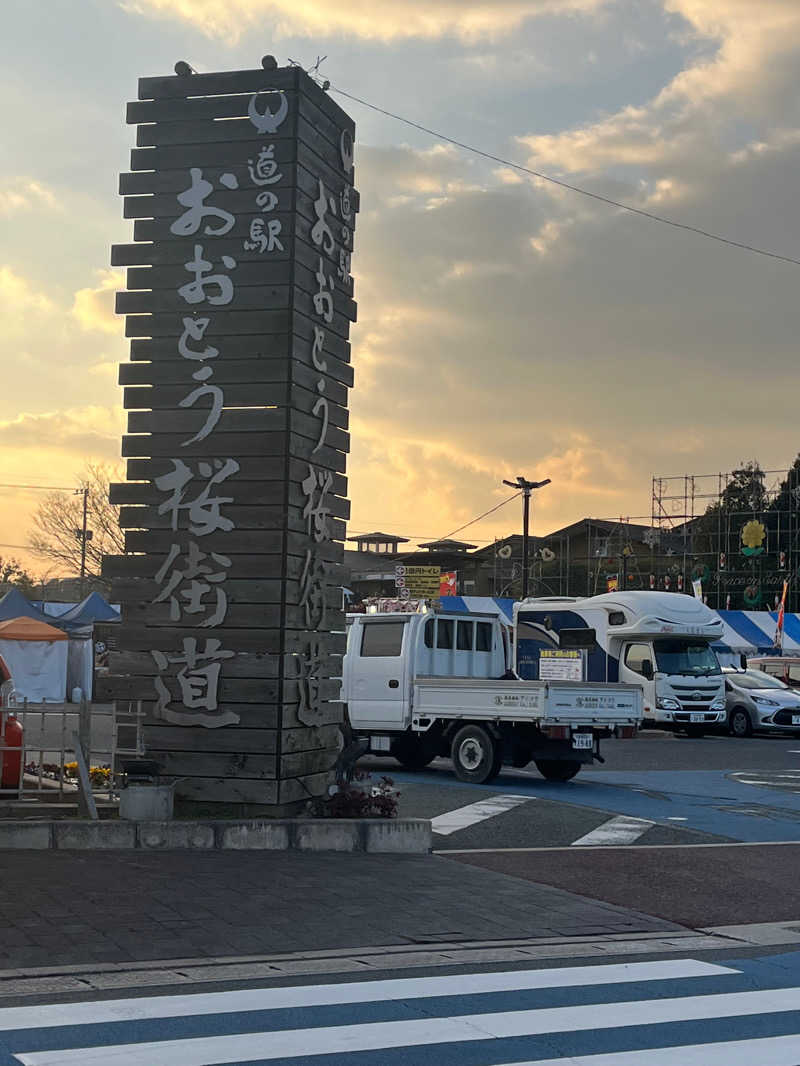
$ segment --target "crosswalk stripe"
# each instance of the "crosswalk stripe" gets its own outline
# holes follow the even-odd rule
[[[469,1041],[476,1041],[646,1025],[769,1014],[800,1010],[800,987],[736,993],[595,1004],[479,1014],[265,1032],[37,1052],[16,1052],[16,1058],[25,1066],[140,1066],[164,1063],[173,1066],[207,1066],[318,1055],[330,1055]]]
[[[800,1061],[800,1035],[792,1035],[715,1043],[709,1043],[630,1051],[574,1056],[563,1058],[510,1063],[504,1066],[752,1066],[757,1063],[761,1066],[797,1066]]]
[[[432,832],[442,835],[449,835],[479,822],[495,816],[515,807],[532,801],[535,797],[512,795],[498,795],[486,800],[479,801],[445,813],[431,819]]]
[[[612,985],[629,982],[671,980],[734,975],[741,971],[709,963],[688,959],[501,972],[269,988],[57,1004],[0,1009],[0,1032],[71,1025],[94,1024],[293,1008],[426,998],[456,994],[460,996],[512,991]]]
[[[621,815],[612,818],[573,842],[571,846],[608,846],[630,844],[640,837],[656,823],[652,821]]]

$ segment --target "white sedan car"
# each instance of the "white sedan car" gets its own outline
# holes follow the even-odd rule
[[[723,667],[725,682],[729,729],[734,736],[745,737],[756,731],[774,731],[800,733],[800,691],[791,688],[782,681],[759,670],[739,670],[729,667]]]

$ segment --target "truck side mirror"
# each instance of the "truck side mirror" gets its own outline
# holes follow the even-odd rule
[[[641,674],[648,680],[652,680],[654,676],[653,664],[652,664],[651,660],[646,659],[641,662]]]
[[[740,655],[740,667],[743,671],[747,669],[747,658],[746,654],[742,653]]]

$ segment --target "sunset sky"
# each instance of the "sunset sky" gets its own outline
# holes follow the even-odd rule
[[[122,276],[108,267],[110,244],[132,239],[116,189],[136,133],[123,120],[139,76],[169,73],[182,58],[199,71],[256,67],[265,52],[309,66],[321,55],[331,85],[486,151],[631,205],[800,259],[800,219],[796,199],[800,138],[800,4],[795,0],[151,0],[3,0],[0,181],[0,482],[71,486],[88,460],[116,461],[123,424],[116,369],[128,350],[112,302]],[[338,96],[357,123],[356,177],[362,200],[353,263],[360,317],[352,332],[356,385],[352,395],[351,532],[379,529],[423,540],[447,534],[511,494],[501,481],[519,474],[553,480],[536,498],[535,530],[540,534],[582,516],[648,515],[651,475],[726,470],[755,455],[765,467],[788,467],[799,449],[797,344],[800,328],[800,267],[742,251],[642,219],[475,156]],[[0,488],[0,555],[23,557],[38,574],[44,565],[23,553],[38,492]],[[516,502],[464,533],[477,544],[519,529],[521,510]]]

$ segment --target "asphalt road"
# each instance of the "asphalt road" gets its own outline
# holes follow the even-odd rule
[[[452,860],[577,893],[618,905],[623,905],[669,921],[695,928],[722,925],[800,920],[800,845],[697,848],[627,848],[595,849],[588,853],[580,849],[515,852],[474,852],[451,855]]]
[[[605,742],[602,750],[607,762],[583,769],[573,781],[563,784],[544,781],[533,767],[522,770],[505,769],[490,786],[465,785],[455,778],[448,760],[438,760],[422,773],[407,773],[389,760],[365,760],[373,775],[388,773],[399,792],[400,814],[432,818],[435,850],[451,859],[630,907],[682,924],[697,926],[800,919],[800,883],[796,877],[800,855],[800,739],[791,736],[738,739],[721,735],[695,739],[647,731],[634,740]]]

